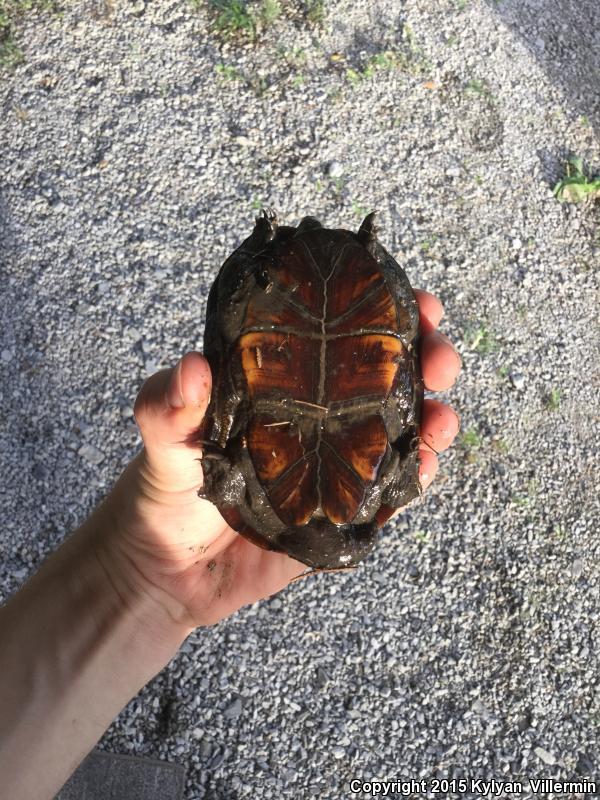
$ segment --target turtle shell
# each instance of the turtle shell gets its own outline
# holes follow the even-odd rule
[[[306,216],[297,227],[279,226],[273,212],[262,212],[251,236],[226,260],[209,294],[204,350],[213,372],[213,393],[200,436],[203,443],[204,496],[215,503],[230,526],[258,545],[285,552],[316,569],[352,566],[366,556],[375,543],[378,528],[398,508],[418,495],[418,437],[423,390],[417,354],[418,306],[404,271],[377,241],[372,214],[365,219],[357,234],[343,229],[325,229],[317,219]]]

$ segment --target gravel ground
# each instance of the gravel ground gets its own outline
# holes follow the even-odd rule
[[[190,638],[179,655],[120,715],[101,742],[103,749],[169,759],[187,765],[187,798],[351,798],[350,780],[456,777],[523,780],[545,778],[600,778],[598,502],[598,209],[559,204],[551,193],[567,155],[578,154],[600,174],[600,23],[594,0],[545,2],[391,1],[328,0],[320,24],[292,5],[252,43],[223,40],[205,9],[170,0],[110,3],[76,0],[59,19],[41,12],[27,17],[17,29],[26,61],[0,81],[1,406],[0,453],[0,595],[7,597],[90,511],[140,444],[132,417],[133,400],[145,376],[201,344],[207,290],[221,262],[248,232],[260,204],[273,205],[288,222],[312,212],[330,226],[356,227],[365,210],[380,209],[381,240],[405,266],[413,284],[438,293],[446,308],[443,330],[457,342],[465,366],[459,384],[445,396],[461,414],[464,439],[442,458],[439,477],[422,502],[384,530],[379,548],[354,574],[315,577]]]

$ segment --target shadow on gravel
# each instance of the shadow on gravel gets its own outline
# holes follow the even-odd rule
[[[587,118],[597,134],[600,134],[600,17],[598,0],[485,0],[490,9],[514,32],[523,39],[531,53],[541,65],[553,83],[561,88],[569,104],[578,114]]]
[[[0,266],[4,263],[10,245],[13,243],[14,239],[12,228],[10,224],[10,215],[8,206],[4,199],[1,188],[0,189]]]

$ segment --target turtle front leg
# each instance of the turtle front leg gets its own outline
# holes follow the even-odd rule
[[[377,257],[377,235],[378,227],[375,222],[377,212],[373,211],[365,217],[358,231],[357,236],[359,240],[372,256]]]
[[[255,224],[252,232],[250,236],[242,242],[236,253],[243,254],[255,255],[264,249],[276,236],[278,225],[278,217],[276,211],[271,208],[264,208],[255,219]]]

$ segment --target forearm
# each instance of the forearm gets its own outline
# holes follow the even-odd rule
[[[42,800],[53,797],[125,704],[170,660],[189,631],[185,626],[165,619],[165,612],[153,598],[124,591],[113,583],[95,554],[94,537],[103,533],[97,529],[102,516],[95,515],[63,544],[34,577],[0,611],[0,783],[2,795],[15,800]]]

